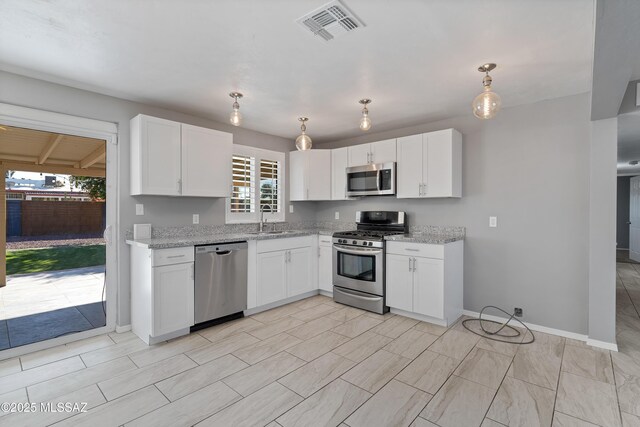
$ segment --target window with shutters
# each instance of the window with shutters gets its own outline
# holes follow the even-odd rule
[[[285,157],[284,153],[244,146],[234,145],[234,153],[232,159],[232,186],[231,197],[227,199],[226,223],[241,223],[258,222],[262,213],[268,222],[284,221],[285,217],[284,210],[284,169]]]

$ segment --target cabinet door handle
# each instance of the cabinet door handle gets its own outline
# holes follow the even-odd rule
[[[177,190],[178,194],[181,194],[182,192],[182,180],[180,179],[178,179],[177,184]]]
[[[186,256],[183,254],[181,255],[175,255],[167,256],[168,259],[171,259],[182,258]]]
[[[416,269],[416,258],[413,258],[413,270],[415,273]]]
[[[405,251],[415,252],[419,252],[419,249],[409,248],[405,248]]]
[[[412,265],[411,267],[412,258],[407,259],[409,260],[409,271],[412,271]]]

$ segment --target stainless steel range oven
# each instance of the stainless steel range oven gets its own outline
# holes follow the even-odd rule
[[[405,233],[407,229],[406,216],[404,212],[386,211],[363,211],[356,214],[357,230],[333,233],[333,295],[336,302],[345,304],[382,314],[388,311],[385,299],[385,242],[384,237],[388,235]]]

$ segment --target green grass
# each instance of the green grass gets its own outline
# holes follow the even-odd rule
[[[105,265],[105,245],[92,245],[88,246],[65,246],[37,249],[24,249],[7,251],[7,275],[61,270],[93,266],[101,265]]]

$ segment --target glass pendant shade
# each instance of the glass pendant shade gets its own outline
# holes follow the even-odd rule
[[[360,126],[359,126],[362,131],[366,131],[370,130],[372,125],[371,120],[368,116],[368,114],[363,114],[363,115],[360,121]]]
[[[484,119],[490,119],[494,117],[500,109],[501,105],[501,99],[499,95],[491,90],[491,86],[487,85],[482,93],[475,97],[472,103],[473,113],[477,118]]]
[[[240,106],[237,99],[243,98],[243,94],[239,92],[232,92],[228,95],[235,100],[232,106],[233,110],[230,115],[229,118],[230,123],[234,126],[240,126],[242,123],[242,115],[239,111]]]
[[[359,103],[363,105],[362,114],[359,126],[360,130],[365,131],[367,131],[371,129],[372,125],[371,119],[370,119],[368,110],[367,105],[372,102],[371,99],[366,98],[360,100]]]
[[[312,147],[312,140],[308,135],[303,132],[302,134],[297,137],[295,143],[297,150],[302,151],[306,150],[310,150]]]
[[[230,115],[230,123],[235,126],[240,126],[242,122],[242,114],[236,109],[234,109],[232,113]]]

